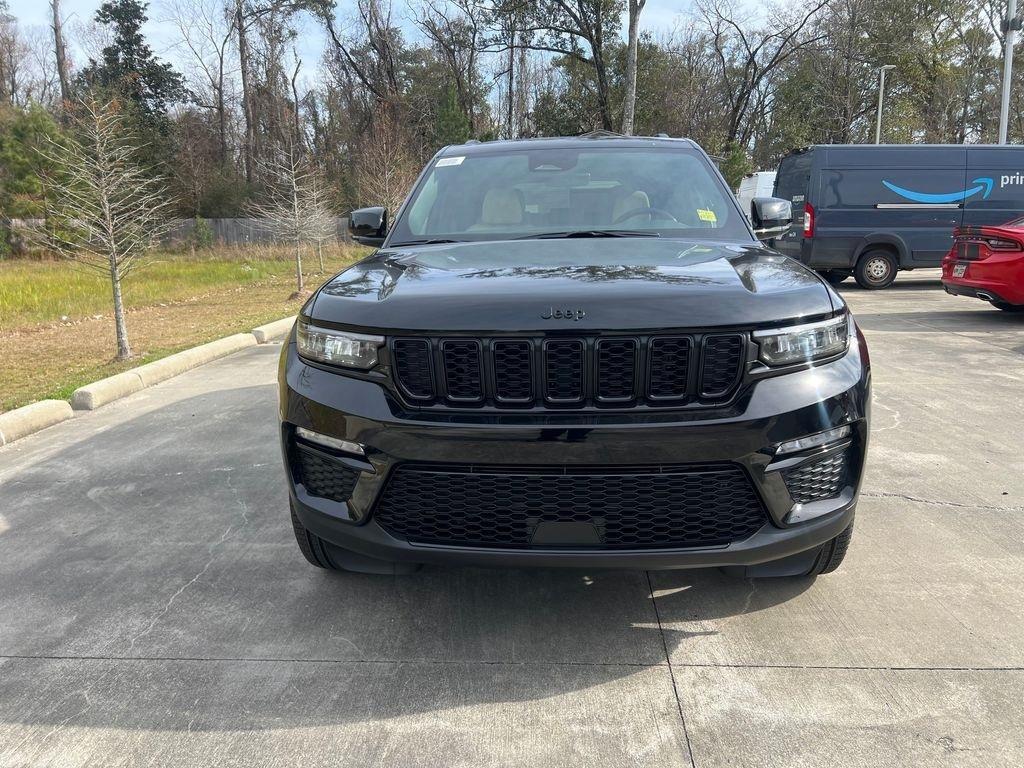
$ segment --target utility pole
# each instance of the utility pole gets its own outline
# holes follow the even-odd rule
[[[1017,0],[1008,0],[1007,16],[1003,23],[1003,29],[1005,33],[1004,44],[1004,54],[1000,117],[998,133],[998,144],[1007,144],[1010,93],[1012,74],[1013,52],[1017,30],[1021,29],[1021,21],[1017,17]]]
[[[886,71],[894,69],[895,65],[889,64],[879,66],[879,71],[880,75],[879,82],[878,101],[876,118],[875,145],[880,144],[882,119],[882,114],[885,84],[886,75]],[[1015,0],[1010,1],[1015,3]]]

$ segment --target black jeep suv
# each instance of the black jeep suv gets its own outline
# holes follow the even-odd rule
[[[868,436],[870,370],[865,342],[842,299],[811,270],[759,244],[758,237],[776,237],[792,223],[788,202],[765,197],[752,202],[751,225],[708,156],[689,140],[602,136],[468,144],[445,148],[429,163],[391,224],[383,207],[354,211],[350,223],[355,239],[380,249],[326,283],[304,306],[280,360],[280,419],[292,519],[300,550],[313,565],[330,569],[391,573],[415,569],[420,563],[659,568],[722,566],[742,576],[815,575],[838,567],[850,539]]]

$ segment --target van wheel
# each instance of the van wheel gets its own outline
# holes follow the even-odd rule
[[[873,250],[862,255],[858,261],[854,271],[854,276],[858,285],[865,289],[880,289],[888,287],[895,279],[898,269],[898,265],[895,257],[891,252],[883,250]]]
[[[833,269],[831,270],[824,270],[820,272],[821,276],[830,284],[834,286],[838,286],[844,281],[851,276],[852,272],[849,270]]]

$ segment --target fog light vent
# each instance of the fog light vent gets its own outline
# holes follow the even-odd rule
[[[794,502],[802,504],[837,497],[846,483],[847,471],[847,463],[845,453],[839,452],[817,460],[803,464],[783,472],[783,478]]]
[[[351,496],[358,478],[358,472],[309,448],[296,443],[295,450],[295,461],[298,478],[309,494],[335,501],[342,502],[348,501]]]

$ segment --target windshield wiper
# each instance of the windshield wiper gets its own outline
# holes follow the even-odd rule
[[[397,247],[419,245],[444,244],[448,244],[465,242],[467,241],[461,240],[438,238],[429,238],[425,239],[419,239],[409,240],[397,243],[392,243],[390,247]]]
[[[616,229],[602,229],[600,230],[577,230],[546,232],[524,235],[513,239],[543,239],[576,238],[593,238],[642,237],[661,237],[660,233],[651,231]]]

